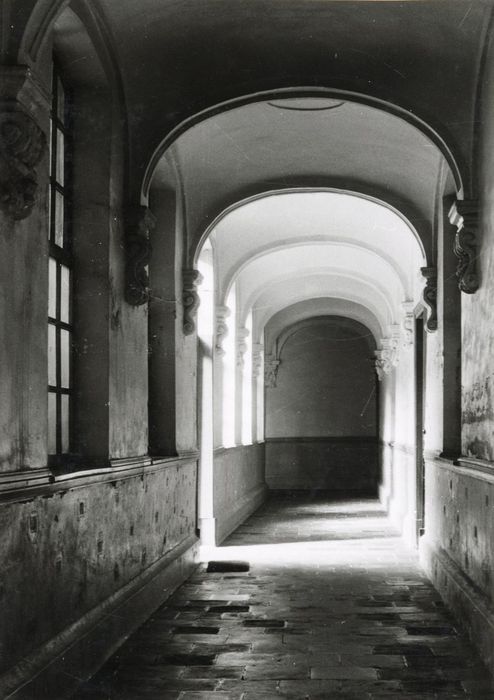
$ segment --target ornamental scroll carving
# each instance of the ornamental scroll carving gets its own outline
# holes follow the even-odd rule
[[[384,375],[390,374],[393,368],[397,366],[399,357],[400,338],[401,338],[400,326],[396,323],[389,326],[389,337],[381,339],[381,349],[375,351],[375,368],[379,381],[383,381]]]
[[[27,218],[31,213],[35,203],[38,186],[36,167],[42,160],[46,146],[46,138],[43,132],[31,117],[21,110],[0,112],[0,208],[6,215],[14,220],[21,220]]]
[[[437,318],[437,271],[435,267],[422,267],[421,272],[426,280],[426,284],[423,291],[423,300],[428,309],[427,319],[425,325],[425,330],[429,332],[433,332],[437,330],[438,325]]]
[[[194,269],[185,269],[182,271],[183,277],[183,289],[182,293],[183,313],[183,329],[184,335],[190,335],[194,333],[196,329],[196,321],[197,311],[200,304],[200,300],[197,287],[202,281],[202,276],[198,270]]]
[[[151,254],[150,232],[155,228],[156,220],[154,216],[146,206],[139,206],[128,211],[127,216],[125,241],[126,253],[125,298],[130,305],[137,306],[146,303],[149,299],[149,278],[147,268]]]
[[[451,223],[457,226],[457,231],[455,237],[454,252],[458,259],[458,263],[456,272],[459,289],[465,293],[474,294],[479,289],[479,281],[476,262],[477,252],[478,210],[478,203],[473,200],[458,200],[451,209],[449,215]]]

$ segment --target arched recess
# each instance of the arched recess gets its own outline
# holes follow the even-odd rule
[[[305,489],[354,490],[377,492],[378,478],[377,437],[378,431],[376,377],[374,370],[374,354],[376,342],[368,328],[354,319],[338,316],[317,316],[293,323],[279,333],[276,340],[277,354],[276,379],[267,385],[265,401],[266,423],[266,480],[271,487],[279,489],[301,488]]]

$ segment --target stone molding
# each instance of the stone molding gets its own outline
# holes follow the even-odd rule
[[[215,345],[215,351],[220,356],[224,356],[225,352],[223,345],[224,341],[228,334],[229,329],[226,320],[230,315],[230,310],[228,306],[217,306],[215,311],[216,315]]]
[[[197,269],[190,268],[182,270],[183,288],[182,292],[183,314],[183,332],[185,336],[192,335],[196,329],[196,319],[197,313],[200,303],[200,298],[196,287],[201,284],[203,277]]]
[[[149,299],[149,278],[147,268],[152,250],[150,240],[150,235],[156,224],[156,218],[146,206],[137,206],[127,211],[126,231],[125,236],[126,255],[125,278],[125,299],[129,305],[138,306],[147,303]]]
[[[425,325],[425,330],[429,332],[433,332],[437,330],[438,325],[437,316],[437,269],[432,266],[420,268],[423,276],[426,280],[426,283],[423,292],[423,300],[428,309],[427,319]]]
[[[268,355],[265,359],[264,367],[265,385],[268,388],[276,388],[277,384],[277,380],[278,372],[281,361],[272,355]]]
[[[479,209],[477,200],[457,200],[450,209],[449,215],[450,223],[458,228],[455,235],[454,252],[458,260],[456,273],[459,289],[465,293],[472,294],[479,289],[479,279],[477,271],[477,237],[479,225]]]

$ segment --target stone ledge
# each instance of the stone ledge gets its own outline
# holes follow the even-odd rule
[[[419,544],[419,551],[421,563],[430,579],[450,610],[468,632],[473,644],[477,649],[488,668],[493,668],[494,660],[494,609],[489,601],[449,556],[445,551],[437,547],[426,539],[422,538]]]
[[[442,469],[448,470],[463,476],[480,480],[489,483],[494,483],[494,463],[487,461],[465,457],[461,457],[454,461],[439,457],[433,458],[425,458],[427,462]]]
[[[0,696],[6,700],[26,700],[30,698],[68,698],[73,694],[79,684],[92,676],[127,638],[133,632],[170,596],[179,585],[189,577],[198,562],[198,539],[192,535],[106,600],[20,662],[0,677]]]
[[[82,469],[64,474],[56,474],[49,469],[37,469],[14,472],[7,472],[0,475],[0,502],[13,502],[55,493],[61,491],[114,481],[118,481],[152,473],[161,470],[195,461],[196,456],[181,456],[157,458],[128,458],[124,460],[116,460],[108,466],[89,469]]]

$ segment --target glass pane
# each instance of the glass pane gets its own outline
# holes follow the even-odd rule
[[[64,144],[64,136],[63,132],[59,129],[57,129],[56,160],[56,179],[59,184],[63,186],[64,184],[64,159],[65,155]]]
[[[56,386],[56,327],[52,324],[48,324],[48,384],[52,386]]]
[[[59,192],[55,190],[55,238],[54,243],[60,247],[63,247],[64,243],[64,200],[63,195]]]
[[[60,302],[60,320],[66,323],[70,322],[69,318],[70,310],[70,270],[65,265],[61,265],[61,279]]]
[[[56,296],[57,292],[56,283],[56,262],[53,258],[49,258],[49,279],[48,302],[48,316],[54,319],[56,318]]]
[[[57,81],[57,115],[60,121],[64,124],[65,113],[64,115],[65,101],[64,89],[60,78]]]
[[[62,453],[66,453],[69,452],[69,395],[61,395],[61,445]]]
[[[61,384],[63,388],[70,388],[70,334],[67,330],[60,329],[60,340]]]
[[[49,392],[48,395],[48,454],[56,454],[56,426],[57,422],[56,417],[56,394]]]

